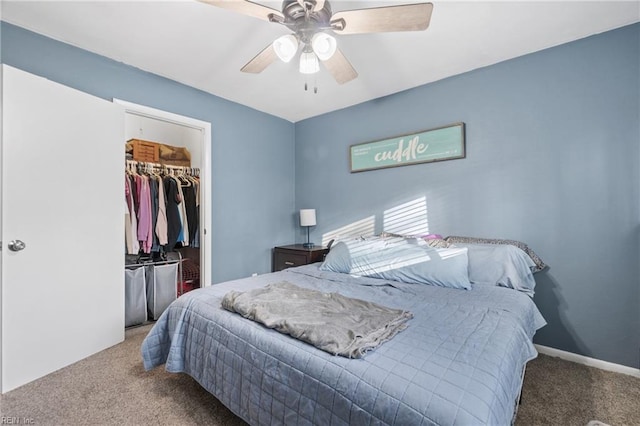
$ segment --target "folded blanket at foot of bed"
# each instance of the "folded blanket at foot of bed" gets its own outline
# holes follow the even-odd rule
[[[241,315],[246,318],[310,344],[329,353],[350,358],[361,358],[368,352],[388,340],[407,327],[406,322],[414,316],[410,312],[399,309],[390,308],[366,301],[347,297],[337,293],[326,293],[297,286],[288,282],[284,281],[245,292],[229,291],[222,300],[223,308]]]

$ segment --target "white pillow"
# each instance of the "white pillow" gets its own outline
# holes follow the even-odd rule
[[[399,241],[395,240],[384,243],[370,241],[371,245],[362,244],[362,241],[340,241],[334,244],[319,269],[353,275],[371,277],[411,283],[435,285],[449,288],[470,289],[471,285],[468,274],[468,257],[466,248],[456,248],[438,249],[430,247],[421,239]]]
[[[456,247],[464,247],[468,249],[469,269],[469,278],[472,284],[500,286],[519,290],[533,297],[536,283],[531,268],[536,263],[522,250],[512,245],[506,244],[502,245],[494,244],[455,244]]]

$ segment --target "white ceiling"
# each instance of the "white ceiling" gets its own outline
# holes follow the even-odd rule
[[[339,46],[359,74],[359,78],[339,86],[322,66],[319,73],[307,78],[311,89],[316,83],[319,93],[304,90],[305,77],[298,73],[295,60],[288,64],[277,61],[260,74],[241,73],[239,69],[278,36],[289,33],[286,27],[194,1],[2,1],[0,11],[2,20],[87,50],[294,122],[384,96],[498,62],[640,21],[640,1],[533,1],[465,2],[435,1],[430,27],[424,32],[388,33],[337,36]],[[333,11],[412,3],[417,1],[331,0]],[[272,8],[280,9],[280,1],[258,1]]]

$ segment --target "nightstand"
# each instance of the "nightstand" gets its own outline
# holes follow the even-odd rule
[[[329,251],[328,248],[320,246],[315,246],[311,248],[306,248],[301,244],[296,244],[294,245],[290,245],[274,247],[272,261],[272,271],[275,272],[291,267],[304,265],[317,262],[321,262]]]

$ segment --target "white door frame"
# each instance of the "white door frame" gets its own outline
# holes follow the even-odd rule
[[[202,154],[200,170],[201,177],[200,182],[200,228],[203,232],[201,234],[200,243],[201,286],[211,286],[211,252],[212,248],[211,239],[211,161],[211,123],[157,109],[114,98],[112,102],[122,105],[126,114],[131,114],[175,124],[199,130],[202,134],[202,142],[201,150]]]

